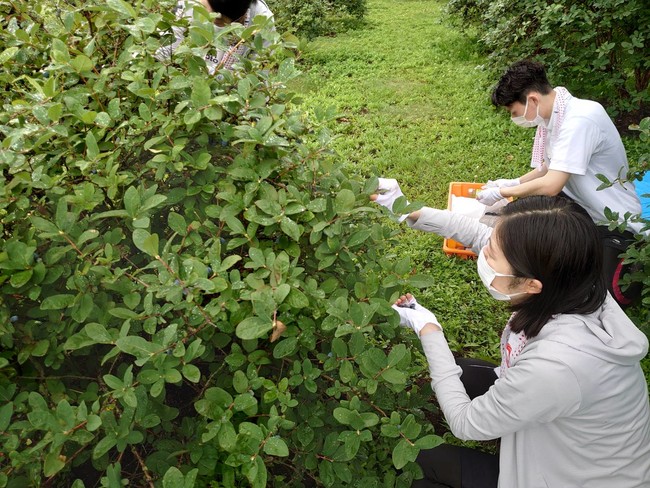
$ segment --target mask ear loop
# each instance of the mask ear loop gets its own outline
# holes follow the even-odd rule
[[[525,116],[526,116],[529,104],[530,98],[528,97],[527,96],[526,101],[524,112],[522,115],[523,118],[527,120]]]

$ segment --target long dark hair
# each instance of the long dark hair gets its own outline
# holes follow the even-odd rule
[[[607,291],[605,281],[602,275],[603,253],[596,226],[585,210],[572,200],[563,197],[531,196],[516,200],[505,207],[495,231],[498,242],[516,277],[538,279],[542,284],[542,291],[538,294],[532,294],[523,301],[512,305],[512,310],[517,312],[509,323],[514,332],[524,331],[527,337],[535,337],[554,314],[587,314],[596,311],[604,302]]]

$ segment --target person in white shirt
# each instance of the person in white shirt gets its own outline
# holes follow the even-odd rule
[[[574,201],[565,197],[529,196],[506,205],[495,228],[482,224],[476,219],[445,210],[422,208],[416,221],[409,217],[411,227],[456,237],[478,253],[477,268],[481,281],[495,299],[508,302],[513,313],[501,337],[501,364],[488,370],[461,368],[452,355],[437,317],[409,295],[400,296],[395,305],[401,325],[412,328],[420,339],[429,367],[432,387],[452,433],[462,440],[485,440],[501,438],[499,456],[476,452],[468,448],[446,445],[420,452],[417,459],[425,478],[414,482],[412,487],[541,488],[640,488],[650,486],[650,410],[647,384],[639,362],[648,352],[648,341],[607,292],[601,269],[603,257],[595,224],[585,210]],[[475,373],[481,373],[482,391],[476,388]]]
[[[492,103],[498,107],[505,107],[515,124],[525,127],[537,127],[531,160],[532,170],[518,178],[492,180],[476,195],[479,201],[489,206],[502,199],[532,195],[556,195],[563,193],[581,205],[598,225],[605,254],[604,272],[610,291],[619,304],[627,306],[640,296],[641,284],[634,284],[622,291],[618,280],[627,270],[618,256],[634,241],[634,234],[641,233],[644,223],[639,221],[628,221],[623,232],[607,230],[605,207],[617,213],[619,223],[624,222],[626,213],[637,215],[641,213],[641,204],[632,181],[626,181],[629,168],[626,153],[619,133],[605,110],[599,103],[574,97],[563,87],[553,88],[549,82],[542,64],[529,60],[514,62],[505,72],[492,91]],[[615,184],[598,191],[603,182],[597,176],[602,175]]]
[[[215,12],[219,14],[214,22],[217,31],[234,22],[241,24],[247,27],[251,25],[254,18],[259,15],[272,18],[273,14],[264,0],[179,0],[176,9],[177,18],[184,18],[192,19],[194,14],[192,4],[200,5],[210,12]],[[206,55],[205,60],[210,74],[214,74],[219,68],[231,69],[237,60],[248,54],[249,47],[242,43],[235,42],[223,49],[216,49],[214,53]],[[177,48],[183,40],[185,33],[185,29],[178,27],[173,27],[174,39],[172,44],[160,48],[156,53],[156,58],[161,61],[169,60]]]

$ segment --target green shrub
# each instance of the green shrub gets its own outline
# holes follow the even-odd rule
[[[366,0],[332,0],[331,5],[336,9],[342,10],[348,13],[352,16],[358,19],[362,19],[366,13],[367,9]]]
[[[328,133],[298,109],[284,84],[298,75],[291,56],[295,44],[261,22],[249,28],[233,27],[215,35],[209,18],[197,19],[171,63],[159,63],[152,55],[169,36],[162,36],[176,21],[168,4],[144,0],[135,6],[122,0],[69,1],[57,10],[31,3],[0,4],[0,79],[6,88],[2,93],[0,164],[0,487],[51,486],[198,486],[229,487],[300,486],[306,478],[324,486],[408,486],[419,470],[413,461],[419,450],[439,443],[422,411],[431,390],[413,375],[422,369],[401,337],[389,303],[400,291],[429,285],[429,278],[414,273],[408,259],[390,259],[393,231],[373,217],[380,212],[367,202],[375,180],[361,185],[325,158]],[[222,42],[231,35],[253,45],[257,53],[234,70],[208,76],[203,58],[209,45]]]
[[[310,39],[333,32],[332,26],[328,23],[327,18],[329,7],[327,0],[317,0],[306,2],[299,0],[274,0],[269,2],[270,7],[274,13],[275,20],[279,30],[284,31],[293,31],[295,34],[305,38]]]
[[[464,22],[477,28],[483,49],[489,54],[491,67],[498,72],[517,59],[531,57],[547,64],[550,77],[556,85],[566,85],[582,98],[600,100],[612,115],[619,118],[619,126],[626,129],[630,120],[638,120],[650,111],[650,59],[647,54],[647,46],[650,41],[650,10],[644,0],[601,0],[590,2],[572,0],[526,1],[451,0],[448,4],[449,11],[461,17]]]
[[[621,216],[616,212],[612,212],[606,208],[605,214],[609,221],[609,228],[624,231],[626,226],[625,221],[639,221],[643,223],[645,233],[640,233],[635,236],[636,242],[629,247],[623,255],[625,264],[630,264],[630,271],[621,277],[621,284],[624,288],[634,283],[641,283],[641,301],[637,306],[627,310],[628,315],[650,336],[650,315],[648,311],[650,304],[650,231],[650,221],[640,215],[628,212]],[[611,181],[603,175],[596,175],[603,181],[598,189],[603,189],[616,184],[627,181],[639,181],[644,179],[650,164],[650,118],[645,118],[638,124],[630,126],[630,130],[639,132],[638,144],[632,145],[634,152],[639,154],[637,160],[631,159],[629,173]]]
[[[650,336],[650,234],[638,234],[636,244],[628,249],[625,254],[625,262],[633,266],[634,272],[624,275],[621,282],[624,286],[635,282],[642,284],[642,300],[640,306],[632,312],[635,322],[643,328],[646,333]],[[650,167],[650,117],[646,117],[639,123],[630,127],[633,131],[638,132],[640,146],[637,150],[639,154],[637,159],[631,161],[629,178],[638,181],[644,179]],[[650,229],[650,221],[643,219],[647,229]]]
[[[364,18],[367,9],[366,0],[315,0],[306,2],[301,0],[269,0],[269,5],[273,12],[279,29],[285,31],[292,31],[296,34],[307,39],[312,39],[319,36],[330,35],[345,30]]]

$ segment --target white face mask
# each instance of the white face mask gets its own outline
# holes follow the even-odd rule
[[[511,117],[512,122],[521,127],[528,128],[535,127],[539,125],[546,126],[545,120],[539,114],[539,105],[538,103],[536,117],[532,120],[527,120],[525,117],[527,110],[529,99],[527,99],[523,115],[519,116]]]
[[[526,292],[522,292],[513,294],[505,294],[495,289],[492,285],[492,283],[497,276],[508,277],[516,277],[513,275],[499,273],[492,268],[487,261],[484,254],[483,249],[480,250],[477,261],[477,270],[480,278],[485,287],[486,287],[494,299],[502,301],[510,301],[513,297],[526,294]]]

